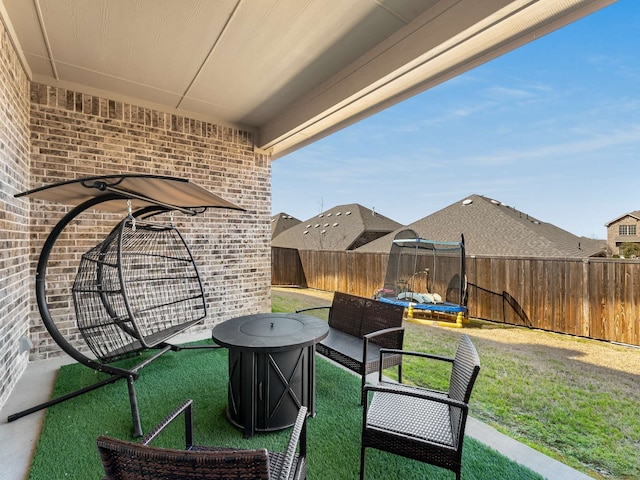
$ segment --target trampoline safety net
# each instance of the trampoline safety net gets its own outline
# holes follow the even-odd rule
[[[79,265],[72,291],[78,329],[90,349],[102,362],[107,363],[133,356],[144,349],[153,347],[204,319],[206,315],[204,292],[199,274],[190,251],[177,229],[170,225],[137,221],[127,217],[113,230],[105,240],[84,254]]]
[[[411,303],[415,308],[443,312],[465,312],[467,303],[464,237],[461,235],[461,242],[437,241],[420,238],[416,232],[410,229],[405,229],[396,234],[390,250],[384,286],[373,296],[379,300],[400,305],[407,306]]]

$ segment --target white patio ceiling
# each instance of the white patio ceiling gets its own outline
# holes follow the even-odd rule
[[[0,0],[0,12],[32,81],[72,89],[247,129],[256,133],[256,146],[277,158],[349,124],[429,88],[616,1],[612,0]]]

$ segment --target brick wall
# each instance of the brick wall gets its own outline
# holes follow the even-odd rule
[[[15,194],[25,189],[29,183],[29,133],[28,128],[29,106],[29,83],[2,23],[0,21],[0,407],[5,402],[28,363],[28,353],[20,350],[20,339],[28,334],[29,297],[32,285],[29,276],[29,235],[28,228],[29,202],[14,198]]]
[[[189,331],[210,330],[213,324],[241,313],[265,312],[270,308],[270,162],[266,156],[254,152],[252,133],[116,101],[34,83],[31,87],[31,186],[35,187],[78,177],[119,173],[146,173],[187,178],[243,208],[247,212],[213,209],[195,217],[174,213],[174,220],[193,253],[203,280],[209,314],[206,323]],[[52,252],[46,276],[49,310],[60,332],[77,350],[86,351],[86,346],[76,330],[70,291],[80,256],[103,239],[122,216],[91,211],[84,213],[64,230]],[[66,210],[64,206],[34,200],[30,220],[32,260],[34,266],[45,239]],[[61,354],[59,349],[43,325],[39,313],[34,310],[31,316],[31,336],[35,346],[31,357],[41,359]]]

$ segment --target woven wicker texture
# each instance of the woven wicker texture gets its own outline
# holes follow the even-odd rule
[[[457,480],[461,478],[462,451],[469,399],[480,368],[479,356],[468,335],[462,335],[454,358],[447,358],[420,352],[407,352],[382,350],[381,356],[388,354],[392,355],[413,356],[435,361],[444,361],[452,364],[449,389],[445,392],[387,381],[380,382],[377,386],[365,386],[365,394],[372,397],[369,404],[364,406],[361,452],[361,479],[365,479],[365,448],[374,448],[448,469],[455,472]]]
[[[192,444],[192,432],[193,426],[192,417],[191,400],[187,400],[146,435],[139,444],[103,436],[97,438],[97,445],[105,471],[105,480],[160,480],[213,479],[224,480],[247,479],[268,480],[272,479],[285,480],[301,480],[306,478],[306,424],[307,412],[306,407],[301,407],[295,423],[285,452],[270,452],[265,449],[245,450]],[[148,445],[174,420],[184,412],[186,445],[185,450],[166,449]]]
[[[107,479],[169,480],[194,479],[262,479],[266,480],[270,479],[267,450],[238,451],[181,451],[155,448],[134,444],[121,444],[100,440],[98,443]]]
[[[374,395],[369,407],[367,427],[376,428],[422,440],[434,442],[453,447],[453,437],[451,425],[449,421],[449,405],[434,403],[430,405],[428,409],[424,409],[424,399],[392,393],[379,392]]]
[[[329,309],[328,321],[330,328],[329,335],[316,345],[316,351],[326,357],[361,375],[363,389],[368,374],[379,370],[380,351],[382,347],[392,349],[403,349],[404,330],[402,326],[404,309],[396,305],[384,303],[371,299],[335,291],[331,307],[316,307],[300,310],[298,312],[321,309]],[[384,368],[398,366],[401,379],[401,357],[397,355],[387,355],[384,360]],[[364,404],[364,390],[362,390],[361,403]]]
[[[105,240],[83,255],[80,263],[72,290],[79,331],[91,350],[102,362],[107,363],[132,356],[143,349],[157,345],[203,319],[206,315],[204,295],[199,275],[190,251],[179,232],[173,226],[139,222],[134,225],[130,219],[124,219]]]

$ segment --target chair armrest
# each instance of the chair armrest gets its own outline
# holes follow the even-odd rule
[[[454,358],[437,355],[424,352],[412,351],[386,348],[382,348],[380,351],[381,358],[385,354],[402,355],[418,357],[426,358],[441,361],[452,363],[454,362]]]
[[[404,336],[405,327],[392,327],[379,330],[363,335],[364,350],[363,351],[363,359],[367,358],[366,354],[368,343],[371,342],[376,344],[382,348],[393,349],[402,349]]]
[[[404,327],[390,327],[392,328],[387,328],[379,330],[377,330],[368,334],[362,335],[366,342],[367,341],[378,336],[380,336],[395,332],[404,332]]]
[[[395,355],[416,357],[445,362],[449,363],[453,366],[454,358],[447,357],[423,352],[404,350],[396,348],[381,348],[379,362],[380,368],[378,372],[378,381],[383,382],[383,368],[382,368],[385,355]],[[402,378],[398,379],[402,384]]]
[[[300,313],[313,310],[327,309],[331,309],[331,306],[319,306],[315,307],[309,307],[301,309],[295,311],[295,313]]]
[[[292,429],[291,433],[285,454],[285,458],[280,472],[279,472],[274,476],[280,480],[289,480],[295,459],[296,450],[299,444],[299,457],[301,462],[306,462],[307,436],[307,407],[301,405],[296,420]],[[302,467],[300,464],[298,468]]]
[[[376,339],[388,337],[386,343],[385,347],[393,346],[401,350],[404,336],[404,327],[392,327],[372,332],[363,336],[363,353],[362,360],[363,358],[362,371],[366,371],[365,365],[368,354],[369,342]],[[380,363],[378,369],[380,377],[383,370],[382,365],[384,364]],[[382,362],[383,358],[384,357],[380,356],[380,362]],[[380,343],[373,341],[378,345],[380,345]]]
[[[182,413],[184,412],[185,416],[185,441],[187,450],[193,447],[193,426],[192,399],[186,400],[178,407],[169,414],[149,432],[143,437],[140,443],[143,445],[147,445],[157,437],[162,431],[166,427]]]
[[[407,396],[413,397],[444,404],[462,409],[463,411],[468,412],[469,407],[467,403],[450,398],[444,395],[439,395],[430,390],[425,389],[418,387],[402,388],[402,384],[397,384],[397,386],[388,386],[377,384],[379,385],[368,385],[364,388],[366,396],[368,396],[369,392],[383,392],[396,395]]]

